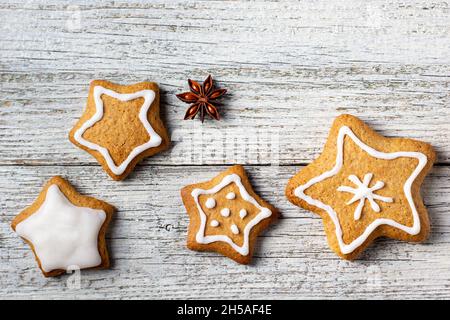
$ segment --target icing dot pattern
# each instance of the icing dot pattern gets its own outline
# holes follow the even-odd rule
[[[236,192],[230,190],[221,195],[212,195],[205,200],[204,205],[207,209],[215,209],[211,213],[209,225],[212,228],[217,230],[220,229],[227,233],[231,233],[231,235],[238,236],[243,233],[241,229],[245,227],[245,224],[241,226],[237,226],[245,223],[243,219],[249,218],[249,213],[243,203],[242,207],[239,203],[238,206],[232,205],[233,208],[227,207],[227,202],[230,206],[232,201],[235,205],[238,198]]]
[[[206,202],[205,201],[205,205],[208,209],[212,209],[216,206],[216,202],[214,198],[208,198]]]
[[[218,227],[220,223],[216,220],[212,220],[210,224],[212,227]]]
[[[224,217],[229,217],[230,215],[230,209],[228,208],[223,208],[222,210],[221,208],[220,214]]]
[[[230,200],[234,200],[236,198],[236,194],[234,192],[230,192],[226,195],[226,199]]]
[[[247,216],[247,210],[245,209],[241,209],[239,213],[240,218],[243,219]]]

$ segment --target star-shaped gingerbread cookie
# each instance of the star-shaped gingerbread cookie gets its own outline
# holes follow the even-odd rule
[[[263,200],[254,192],[247,176],[242,166],[236,165],[223,172],[209,181],[186,186],[181,191],[182,199],[190,219],[188,231],[187,247],[192,250],[203,251],[214,251],[222,254],[242,264],[248,264],[251,260],[257,236],[277,218],[278,213],[275,208]]]
[[[108,174],[115,180],[121,180],[127,177],[139,161],[167,149],[169,145],[169,140],[167,132],[159,116],[159,89],[156,83],[150,82],[143,82],[127,86],[115,84],[104,80],[95,80],[91,82],[86,109],[80,119],[70,132],[69,137],[71,142],[94,156]]]
[[[377,237],[387,237],[407,241],[418,242],[426,239],[429,232],[429,222],[428,215],[420,194],[420,186],[435,161],[435,153],[429,144],[411,139],[387,138],[376,133],[356,117],[349,115],[341,115],[334,121],[322,154],[314,161],[290,179],[286,189],[286,196],[294,204],[320,215],[323,221],[329,245],[341,258],[353,260]]]
[[[11,225],[14,231],[29,244],[34,254],[40,269],[46,277],[56,276],[64,273],[68,270],[92,268],[109,268],[109,259],[106,245],[105,234],[115,208],[106,202],[94,198],[81,195],[65,180],[57,175],[48,181],[35,202],[24,210],[14,218]]]

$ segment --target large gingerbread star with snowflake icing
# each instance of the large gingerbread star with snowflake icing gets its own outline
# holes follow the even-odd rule
[[[242,166],[236,165],[225,171],[209,181],[186,186],[181,191],[182,198],[190,218],[187,245],[191,250],[206,251],[214,251],[222,254],[242,264],[248,264],[251,260],[255,242],[258,234],[268,227],[270,223],[276,219],[278,214],[275,208],[263,200],[254,192]]]
[[[291,202],[315,213],[322,217],[329,245],[341,257],[351,260],[356,258],[375,238],[383,236],[401,240],[416,242],[425,240],[429,232],[429,223],[427,211],[420,195],[420,186],[435,161],[435,153],[429,144],[411,139],[387,138],[376,133],[356,117],[349,115],[341,115],[334,121],[322,154],[313,162],[290,179],[286,189],[286,195]]]
[[[111,177],[115,180],[122,180],[129,175],[137,163],[146,157],[151,156],[168,148],[169,140],[167,132],[159,116],[159,89],[156,83],[150,82],[143,82],[131,85],[120,85],[102,80],[93,80],[91,84],[86,108],[82,116],[69,134],[70,141],[79,147],[93,155]]]

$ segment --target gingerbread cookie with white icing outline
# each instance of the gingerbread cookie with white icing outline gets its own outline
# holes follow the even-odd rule
[[[263,200],[254,192],[243,167],[239,165],[235,165],[209,181],[186,186],[181,191],[181,196],[190,219],[187,240],[187,247],[192,250],[201,251],[212,251],[220,253],[242,264],[248,264],[251,260],[257,236],[277,218],[278,213],[275,208]]]
[[[94,156],[108,174],[115,180],[123,180],[129,175],[138,162],[145,158],[167,149],[169,145],[169,138],[166,130],[159,116],[160,108],[158,84],[151,82],[143,82],[131,85],[121,85],[102,80],[95,80],[91,82],[86,108],[82,116],[70,132],[69,137],[70,141],[82,149]]]
[[[33,204],[25,209],[12,220],[11,227],[29,245],[33,252],[38,265],[45,277],[51,277],[60,275],[73,268],[82,269],[104,269],[109,267],[109,257],[106,244],[105,235],[115,209],[112,205],[100,200],[91,197],[80,195],[69,182],[59,176],[55,176],[48,181]]]
[[[411,139],[383,137],[375,132],[367,125],[356,117],[349,115],[341,115],[335,119],[322,153],[319,157],[289,180],[286,190],[286,197],[294,204],[317,214],[322,218],[329,245],[343,259],[353,260],[377,237],[386,237],[405,241],[420,242],[427,238],[430,229],[428,215],[420,194],[420,186],[435,161],[435,153],[429,144]]]

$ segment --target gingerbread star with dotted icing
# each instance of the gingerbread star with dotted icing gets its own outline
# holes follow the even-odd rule
[[[102,80],[95,80],[91,82],[86,109],[80,119],[70,132],[69,137],[70,141],[82,149],[94,156],[108,174],[115,180],[121,180],[127,177],[139,161],[167,149],[169,145],[169,140],[167,132],[159,116],[159,89],[156,83],[150,82],[143,82],[131,85],[120,85]]]
[[[180,192],[190,220],[188,231],[187,247],[192,250],[203,251],[214,251],[222,254],[242,264],[248,264],[251,260],[257,236],[277,218],[278,213],[275,208],[263,200],[254,192],[242,165],[236,165],[225,171],[209,181],[186,186]]]
[[[359,119],[350,115],[340,115],[334,122],[322,153],[318,158],[295,175],[288,183],[286,190],[286,196],[292,203],[317,214],[322,218],[329,245],[342,258],[351,260],[356,258],[373,240],[379,237],[387,237],[405,241],[418,242],[426,239],[430,230],[428,215],[420,194],[420,186],[435,161],[435,154],[430,144],[410,139],[383,137],[375,132]]]
[[[77,270],[89,268],[109,268],[109,259],[106,245],[105,234],[115,208],[106,202],[90,197],[81,195],[65,180],[57,175],[49,180],[35,202],[14,218],[11,225],[14,231],[29,244],[35,256],[38,265],[45,277],[57,276],[64,273],[68,270]]]

